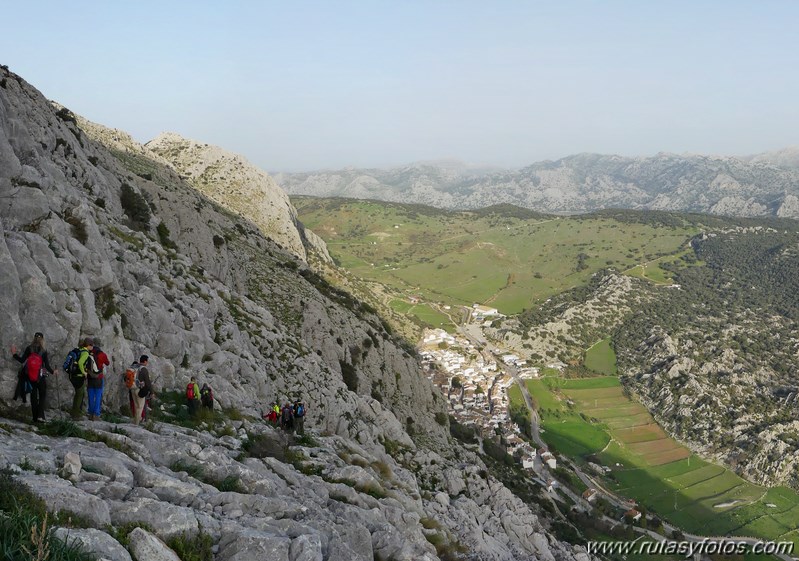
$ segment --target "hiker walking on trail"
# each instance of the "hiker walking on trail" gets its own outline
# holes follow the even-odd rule
[[[294,425],[293,420],[293,409],[290,403],[286,402],[282,409],[280,418],[281,426],[284,430],[292,430]]]
[[[135,394],[138,394],[139,387],[137,383],[138,373],[140,366],[138,361],[134,360],[131,365],[127,367],[125,372],[123,375],[123,385],[127,388],[129,401],[129,405],[132,419],[135,416]]]
[[[293,409],[293,416],[297,431],[300,435],[304,434],[304,418],[306,411],[304,403],[297,399],[294,404]]]
[[[200,404],[200,392],[199,387],[194,376],[192,376],[189,383],[186,388],[186,393],[187,405],[189,413],[192,417],[198,413]]]
[[[31,401],[32,421],[37,422],[45,422],[44,414],[47,389],[46,376],[45,372],[52,374],[56,372],[50,367],[48,354],[45,349],[44,336],[41,332],[36,332],[32,342],[25,349],[22,355],[18,355],[16,346],[11,345],[11,352],[14,359],[22,363],[17,388],[24,400],[27,390],[31,395]],[[16,391],[14,399],[18,396]]]
[[[131,390],[131,394],[133,399],[133,424],[138,425],[142,418],[143,409],[146,405],[147,399],[154,395],[148,367],[149,358],[148,355],[142,355],[139,360],[134,386]]]
[[[204,383],[200,391],[200,397],[203,407],[213,411],[213,404],[214,400],[213,391],[210,385]]]
[[[82,340],[79,346],[77,355],[77,361],[73,359],[70,369],[70,380],[75,390],[71,411],[71,415],[74,420],[81,419],[83,408],[87,398],[87,386],[86,382],[90,372],[94,374],[96,371],[92,354],[93,346],[93,340],[87,337]],[[66,358],[69,362],[70,357]]]
[[[87,380],[88,408],[89,420],[95,420],[99,419],[101,412],[101,407],[104,384],[104,367],[110,364],[107,354],[100,349],[97,341],[93,341],[92,356],[95,368],[89,370]]]
[[[272,402],[268,409],[268,413],[262,414],[262,418],[267,421],[272,425],[276,425],[278,421],[280,408],[276,402]]]

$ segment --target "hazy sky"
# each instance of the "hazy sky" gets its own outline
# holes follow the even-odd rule
[[[341,1],[316,2],[121,0],[4,1],[0,60],[42,92],[90,120],[127,131],[143,143],[165,130],[226,148],[271,171],[394,165],[423,159],[456,158],[475,163],[517,166],[585,151],[645,156],[659,151],[746,154],[799,144],[799,1],[701,1],[645,0],[615,1]]]

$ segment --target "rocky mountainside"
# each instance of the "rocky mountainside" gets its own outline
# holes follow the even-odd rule
[[[743,159],[750,162],[771,164],[776,166],[795,170],[799,170],[799,146],[791,146],[783,149],[771,152],[767,152],[748,157]]]
[[[128,135],[90,124],[56,105],[4,66],[0,68],[0,304],[6,319],[0,332],[0,347],[22,346],[34,331],[43,331],[56,366],[82,335],[98,338],[112,359],[104,395],[104,409],[124,411],[128,400],[119,375],[138,354],[149,353],[157,392],[165,397],[184,388],[191,375],[211,384],[224,414],[244,420],[213,433],[185,431],[160,422],[152,430],[83,421],[66,432],[78,438],[45,436],[46,430],[5,420],[0,431],[0,464],[25,473],[16,477],[55,510],[80,511],[93,531],[82,531],[92,550],[111,560],[128,559],[114,537],[123,525],[146,523],[161,539],[200,527],[213,541],[217,559],[431,559],[448,544],[464,559],[588,559],[580,549],[559,542],[546,532],[549,522],[488,474],[480,459],[449,438],[444,400],[422,376],[413,349],[395,339],[375,311],[324,281],[301,257],[324,251],[299,229],[290,206],[267,179],[246,169],[241,160],[212,148],[169,136],[156,143],[168,158],[135,144]],[[309,466],[284,458],[242,456],[244,444],[269,437],[258,418],[268,402],[298,396],[309,404],[306,428],[319,436]],[[0,369],[0,409],[10,415],[27,414],[11,400],[18,365],[8,360]],[[59,417],[58,403],[73,393],[64,375],[49,379],[48,417]],[[126,536],[136,560],[173,559],[168,553],[142,553],[133,542],[157,543],[147,530]],[[223,492],[206,481],[237,477],[241,487]],[[263,201],[269,208],[242,208],[243,199]]]
[[[375,199],[407,203],[421,203],[449,209],[474,209],[502,203],[512,204],[541,212],[560,213],[588,212],[606,208],[647,209],[709,213],[722,215],[799,217],[799,171],[781,166],[791,158],[754,157],[749,160],[735,158],[661,153],[651,157],[632,158],[608,155],[580,154],[553,161],[540,162],[517,171],[472,173],[432,166],[409,166],[387,170],[351,170],[276,175],[277,182],[289,193],[328,197],[334,196]]]
[[[164,133],[144,146],[166,160],[196,189],[225,208],[248,219],[269,237],[283,244],[288,250],[306,260],[305,248],[309,245],[322,257],[330,261],[323,241],[302,226],[297,219],[297,215],[286,194],[266,173],[250,164],[243,158],[218,147],[185,139],[174,133]]]
[[[799,432],[799,381],[797,362],[799,307],[796,302],[797,280],[799,269],[799,238],[796,223],[733,228],[696,237],[692,244],[697,257],[706,266],[683,269],[675,279],[681,289],[665,291],[660,299],[646,301],[615,331],[614,342],[625,383],[636,393],[662,425],[701,454],[726,463],[753,482],[770,485],[785,484],[799,488]]]

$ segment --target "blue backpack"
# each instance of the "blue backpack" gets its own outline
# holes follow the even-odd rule
[[[70,375],[75,375],[79,374],[78,360],[80,352],[78,348],[75,348],[69,352],[63,365],[63,368],[66,373]]]

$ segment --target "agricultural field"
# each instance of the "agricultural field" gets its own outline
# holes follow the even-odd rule
[[[544,407],[541,411],[543,432],[541,437],[556,450],[574,458],[594,453],[612,472],[605,483],[620,496],[630,498],[688,532],[703,535],[742,535],[793,541],[799,546],[799,494],[785,487],[769,489],[747,482],[726,468],[706,462],[672,439],[656,424],[644,407],[627,398],[617,376],[605,376],[596,378],[564,379],[549,378],[527,381],[531,393]]]
[[[611,338],[609,337],[600,341],[585,351],[584,364],[587,368],[601,374],[612,376],[617,375],[616,356],[611,344]]]
[[[551,391],[546,383],[551,379],[526,380],[527,388],[539,412],[541,419],[541,435],[544,440],[552,449],[571,456],[582,456],[601,451],[609,443],[609,437],[606,430],[587,421],[582,417],[569,409],[563,399]],[[524,402],[520,391],[516,386],[512,386],[508,393],[512,406],[523,406]]]
[[[291,197],[302,222],[325,240],[334,259],[356,276],[379,282],[398,295],[419,295],[423,300],[454,305],[487,304],[506,314],[517,313],[548,297],[584,283],[598,270],[608,267],[623,271],[642,263],[680,254],[685,244],[699,229],[694,225],[671,226],[619,220],[605,216],[583,216],[563,217],[539,215],[525,211],[511,216],[481,211],[467,212],[449,212],[426,207],[353,200]]]

